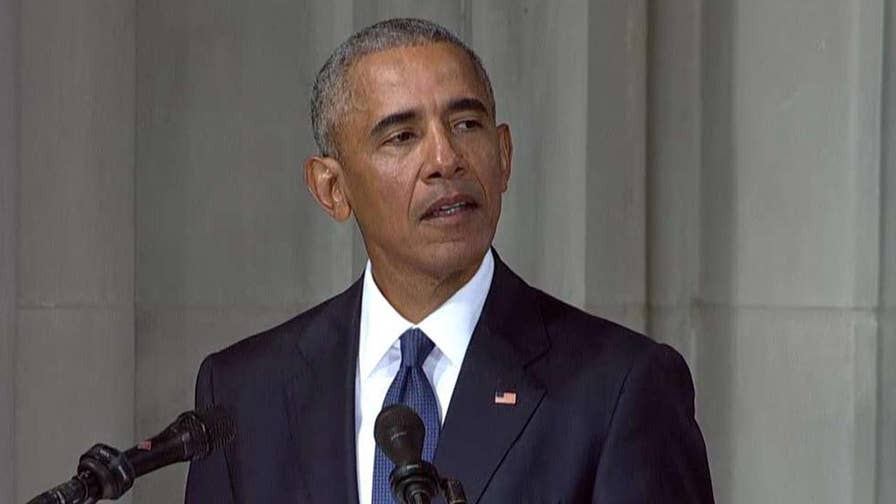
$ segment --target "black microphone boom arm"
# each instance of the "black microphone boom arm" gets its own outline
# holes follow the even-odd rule
[[[96,444],[80,457],[76,477],[32,499],[28,504],[93,504],[99,499],[117,499],[129,490],[137,477],[173,463],[200,459],[231,441],[235,435],[234,423],[221,407],[213,407],[208,409],[183,413],[168,427],[157,436],[141,442],[123,453],[112,447],[102,444]]]

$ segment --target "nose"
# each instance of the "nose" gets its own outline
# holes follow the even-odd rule
[[[462,172],[464,168],[462,156],[458,152],[450,131],[444,126],[439,124],[432,126],[429,137],[429,146],[424,175],[424,180],[444,178],[451,178]]]

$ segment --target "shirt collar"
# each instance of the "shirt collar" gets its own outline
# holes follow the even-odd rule
[[[438,308],[417,325],[433,342],[438,350],[455,366],[460,367],[485,302],[494,272],[494,258],[489,248],[474,276]],[[368,260],[365,270],[363,284],[359,342],[359,376],[366,378],[372,373],[383,358],[404,332],[415,325],[397,312],[381,292],[373,279],[371,264]]]

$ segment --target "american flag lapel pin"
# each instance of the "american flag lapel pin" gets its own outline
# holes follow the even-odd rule
[[[502,405],[516,405],[517,401],[517,395],[515,391],[509,390],[496,390],[494,398],[494,403]]]

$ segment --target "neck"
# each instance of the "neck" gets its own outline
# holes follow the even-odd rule
[[[481,260],[467,268],[441,275],[433,275],[417,272],[395,267],[386,261],[375,261],[371,259],[373,277],[377,286],[384,296],[400,315],[412,323],[416,325],[441,306],[473,277],[481,264]]]

